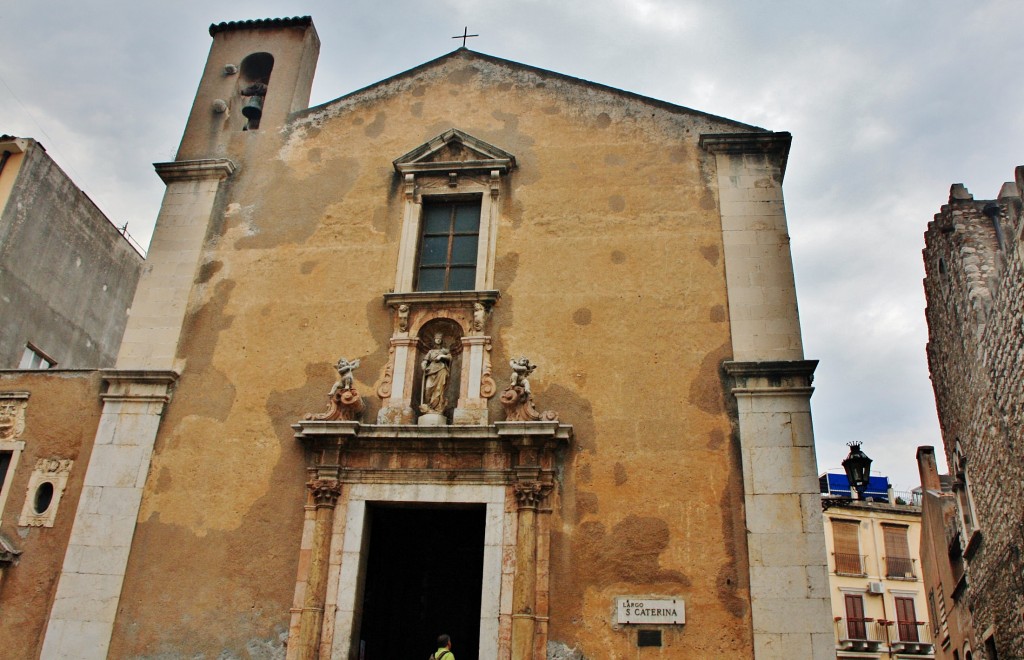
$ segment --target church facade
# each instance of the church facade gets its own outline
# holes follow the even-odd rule
[[[809,402],[814,363],[803,356],[782,192],[790,136],[463,49],[322,105],[307,107],[320,42],[309,18],[219,23],[177,158],[155,166],[168,188],[115,368],[73,380],[76,397],[96,387],[90,433],[80,441],[48,551],[31,529],[0,583],[0,608],[17,603],[17,574],[46,554],[56,570],[39,581],[38,647],[24,632],[17,643],[45,658],[180,657],[395,658],[428,653],[438,633],[450,633],[457,656],[483,659],[669,657],[827,658],[835,655]],[[24,442],[43,437],[47,407],[60,417],[57,385],[28,398]],[[33,378],[15,373],[0,379],[0,389],[31,392]],[[18,532],[5,515],[1,531],[18,545]]]

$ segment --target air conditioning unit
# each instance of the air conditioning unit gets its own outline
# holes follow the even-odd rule
[[[868,588],[868,593],[873,594],[880,595],[884,593],[884,587],[882,582],[869,582],[867,586]]]

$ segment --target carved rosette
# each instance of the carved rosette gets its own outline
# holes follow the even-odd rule
[[[531,508],[535,509],[544,502],[553,489],[553,484],[539,481],[525,481],[515,483],[514,488],[514,493],[520,508]]]
[[[502,394],[500,400],[506,412],[506,421],[557,421],[559,415],[554,411],[539,412],[534,405],[532,397],[523,386],[508,387]]]
[[[365,409],[365,405],[357,391],[353,388],[338,389],[329,395],[329,406],[326,412],[315,414],[307,414],[304,419],[316,421],[358,421]]]
[[[342,486],[341,482],[336,479],[314,479],[306,483],[313,497],[316,508],[325,507],[334,508],[341,493]]]

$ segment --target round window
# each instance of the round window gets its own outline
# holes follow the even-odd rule
[[[52,483],[48,482],[42,482],[37,488],[34,499],[34,509],[36,514],[44,514],[48,509],[52,501],[54,493],[54,488]]]

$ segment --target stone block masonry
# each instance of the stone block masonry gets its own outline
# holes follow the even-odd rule
[[[961,596],[973,612],[976,639],[979,645],[994,645],[1000,657],[1024,657],[1024,476],[1021,442],[1024,435],[1024,263],[1020,190],[1024,182],[1024,168],[1017,167],[1015,183],[1005,184],[996,200],[976,200],[960,183],[952,186],[949,201],[931,221],[925,234],[925,286],[929,332],[928,357],[948,465],[955,477],[961,509],[968,509],[968,521],[960,513],[961,543],[967,565],[967,589]]]

